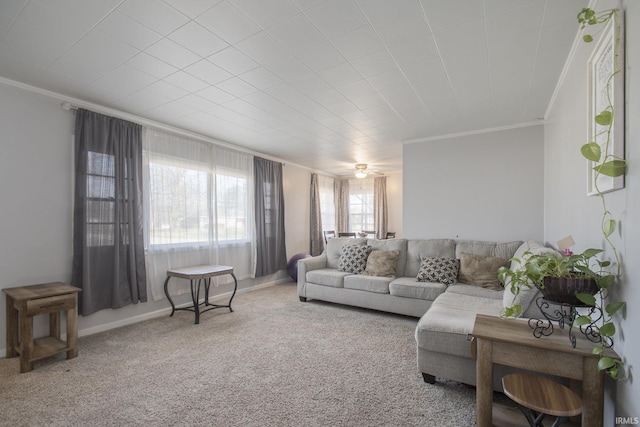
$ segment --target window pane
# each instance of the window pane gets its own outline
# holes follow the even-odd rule
[[[160,163],[150,163],[149,167],[150,175],[150,244],[172,244],[194,242],[204,242],[209,240],[210,226],[210,215],[208,203],[208,174],[202,171]]]
[[[247,177],[233,176],[218,174],[216,177],[216,210],[217,216],[216,231],[218,239],[222,241],[229,240],[244,240],[248,239],[247,224],[248,194]]]

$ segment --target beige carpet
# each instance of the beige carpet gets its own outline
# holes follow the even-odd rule
[[[468,426],[474,425],[475,395],[474,390],[454,383],[430,385],[424,383],[416,367],[414,331],[418,319],[319,302],[300,303],[296,294],[295,284],[290,283],[236,295],[233,314],[222,308],[202,315],[200,325],[193,325],[193,312],[177,312],[173,318],[163,317],[79,339],[79,357],[68,361],[62,356],[37,362],[32,373],[18,374],[18,359],[0,359],[0,425],[16,426],[121,426],[125,425],[168,426]]]

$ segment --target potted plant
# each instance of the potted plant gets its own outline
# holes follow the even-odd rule
[[[577,306],[584,305],[593,306],[594,302],[589,298],[596,294],[603,288],[607,288],[615,281],[615,275],[604,269],[610,265],[609,261],[598,260],[596,256],[603,251],[599,249],[588,249],[578,255],[569,253],[563,256],[558,253],[549,252],[538,254],[525,252],[522,259],[512,257],[511,262],[519,264],[519,268],[512,270],[502,266],[498,271],[498,277],[502,284],[509,284],[509,289],[514,295],[518,296],[523,288],[538,288],[547,300],[558,303]],[[516,303],[505,309],[505,317],[511,317],[519,316],[522,312],[522,307],[520,303]]]
[[[605,348],[611,347],[616,330],[611,317],[624,306],[624,302],[606,302],[606,291],[616,281],[617,275],[607,270],[611,265],[610,261],[600,260],[596,256],[604,251],[600,249],[588,249],[579,254],[568,253],[563,256],[559,253],[547,252],[540,254],[524,253],[522,258],[512,258],[510,261],[519,265],[516,269],[501,267],[498,271],[498,278],[513,295],[518,296],[523,289],[536,288],[540,290],[546,300],[570,306],[596,308],[587,314],[578,315],[573,322],[573,326],[589,325],[598,331],[592,335],[598,344],[593,353],[600,354],[599,369],[606,370],[611,377],[618,379],[624,376],[621,370],[624,362],[603,355]],[[512,306],[506,307],[503,313],[505,317],[518,317],[524,310],[517,297]],[[594,312],[602,314],[599,319],[591,319]],[[600,324],[594,325],[600,319]]]

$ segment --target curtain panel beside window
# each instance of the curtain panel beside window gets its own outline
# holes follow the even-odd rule
[[[387,177],[374,177],[374,189],[373,198],[374,210],[373,208],[375,229],[377,233],[377,238],[382,239],[386,238],[388,223],[388,213],[387,200],[386,185]]]
[[[310,197],[310,255],[315,256],[320,255],[324,249],[324,242],[322,222],[319,182],[318,175],[314,173],[311,174]]]
[[[282,164],[254,156],[255,202],[256,238],[256,276],[262,276],[274,273],[287,267],[286,248],[285,244],[283,178],[282,173]]]
[[[79,312],[83,315],[88,315],[107,308],[118,308],[131,304],[147,301],[147,284],[144,251],[143,224],[142,143],[140,125],[78,108],[76,112],[75,133],[75,179],[72,284],[82,289],[79,299]]]
[[[336,228],[336,232],[346,232],[350,231],[349,216],[349,180],[345,179],[339,179],[334,181],[334,203],[336,215],[335,222]]]

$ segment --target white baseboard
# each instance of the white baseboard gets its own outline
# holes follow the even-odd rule
[[[78,331],[78,335],[79,337],[92,335],[98,333],[147,320],[163,316],[167,316],[171,313],[171,308],[166,308],[128,318],[113,322],[103,324],[89,328],[83,329]],[[237,290],[236,295],[257,290],[290,281],[288,278],[284,278]],[[231,291],[208,298],[210,301],[214,301],[224,299],[229,299],[232,293]],[[0,357],[6,357],[6,348],[2,348],[0,351]],[[176,308],[186,307],[192,304],[190,303],[185,303],[176,306]],[[61,339],[66,339],[66,335],[62,334]]]

